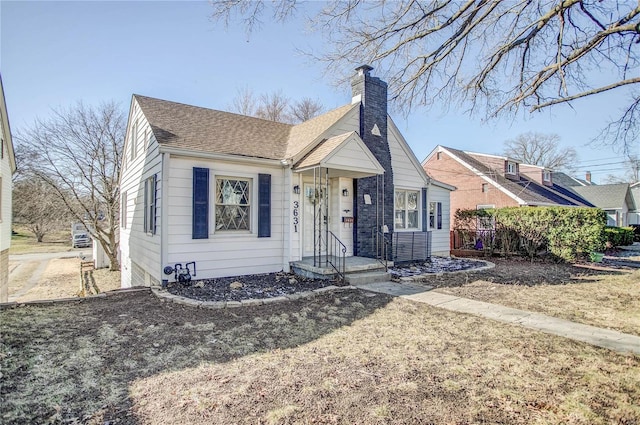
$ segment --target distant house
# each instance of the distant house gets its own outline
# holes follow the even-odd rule
[[[637,209],[631,186],[628,182],[627,183],[612,184],[581,186],[576,186],[571,188],[576,192],[583,197],[596,206],[602,209],[607,213],[609,226],[626,226],[633,223],[636,219]]]
[[[0,140],[0,302],[8,302],[8,274],[9,250],[11,242],[12,222],[12,177],[16,169],[16,165],[11,134],[5,99],[4,90],[0,76],[0,123],[1,127]]]
[[[635,224],[640,224],[640,182],[637,182],[630,185],[630,189],[633,200],[634,201],[635,209],[629,211],[628,216],[628,225]]]
[[[464,151],[438,145],[421,163],[429,176],[458,188],[451,194],[451,211],[450,224],[454,224],[455,211],[459,209],[481,209],[526,206],[562,206],[593,207],[593,205],[578,194],[555,183],[553,170],[542,167],[522,163],[512,158]]]
[[[122,286],[150,285],[173,280],[175,276],[163,273],[164,267],[195,261],[198,279],[291,270],[292,264],[307,258],[333,258],[343,251],[347,257],[379,258],[384,251],[390,259],[403,260],[410,253],[414,260],[449,254],[449,194],[453,187],[428,177],[387,112],[387,83],[370,75],[371,68],[363,65],[352,80],[352,102],[298,125],[291,125],[137,95],[132,97],[121,178],[121,228]]]

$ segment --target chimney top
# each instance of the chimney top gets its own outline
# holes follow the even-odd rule
[[[591,183],[591,172],[589,171],[586,172],[585,180],[590,183]]]
[[[358,75],[369,75],[369,72],[374,69],[374,68],[369,65],[365,64],[354,69],[358,72]]]

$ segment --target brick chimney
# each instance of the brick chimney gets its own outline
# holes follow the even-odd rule
[[[374,257],[376,253],[372,238],[373,229],[381,230],[385,225],[389,232],[393,233],[393,216],[394,194],[393,177],[391,165],[391,157],[387,135],[387,83],[370,75],[372,67],[367,64],[356,68],[356,74],[352,79],[352,104],[360,102],[360,137],[385,170],[384,176],[376,176],[357,179],[355,186],[355,195],[354,209],[357,219],[354,227],[355,255],[370,257]],[[370,194],[372,203],[368,205],[364,203],[364,194]]]
[[[589,171],[586,172],[585,180],[589,183],[591,184],[591,172]]]

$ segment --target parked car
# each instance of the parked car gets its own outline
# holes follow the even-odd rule
[[[88,247],[90,247],[92,243],[91,238],[85,233],[78,233],[74,235],[73,234],[72,244],[73,248]]]

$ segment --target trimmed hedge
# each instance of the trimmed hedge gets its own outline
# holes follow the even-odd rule
[[[462,234],[463,240],[473,237],[477,240],[481,240],[483,249],[491,253],[497,251],[506,254],[524,254],[532,258],[543,253],[550,253],[556,257],[565,261],[571,261],[588,258],[591,251],[602,251],[604,247],[604,230],[606,223],[606,214],[603,210],[592,208],[547,207],[513,207],[490,210],[457,210],[455,216],[455,229]]]
[[[619,246],[623,246],[632,245],[634,238],[634,233],[633,228],[629,227],[616,227],[608,226],[604,229],[607,246],[615,247]]]

